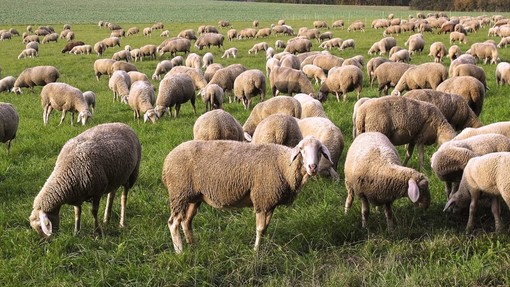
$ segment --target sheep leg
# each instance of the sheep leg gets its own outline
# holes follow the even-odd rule
[[[424,168],[424,152],[425,154],[424,148],[424,144],[420,144],[416,147],[418,147],[419,157],[419,165],[417,170],[420,171]]]
[[[62,113],[61,119],[59,124],[60,126],[63,122],[66,116],[66,112],[68,112],[64,109],[63,108]]]
[[[501,222],[500,209],[499,200],[497,196],[496,196],[492,198],[491,203],[491,210],[494,218],[495,224],[495,231],[497,232],[501,232],[503,227],[502,220]]]
[[[170,231],[174,248],[174,249],[177,254],[182,253],[183,248],[182,243],[182,239],[179,231],[179,227],[181,220],[181,216],[177,214],[172,214],[169,218],[167,223]]]
[[[404,160],[403,165],[406,166],[409,160],[410,159],[414,149],[414,144],[410,143],[406,145],[406,155]]]
[[[340,100],[338,92],[335,92],[336,98],[338,103],[339,101],[340,103]]]
[[[193,244],[194,240],[192,225],[192,221],[195,215],[196,215],[201,202],[196,202],[198,203],[190,203],[186,211],[186,215],[185,219],[181,222],[181,226],[183,230],[187,244]]]
[[[471,201],[469,209],[469,213],[468,222],[466,228],[466,233],[470,233],[473,229],[474,223],[474,217],[476,213],[477,210],[478,200],[480,193],[481,192],[474,191],[472,192],[471,193]]]
[[[175,119],[178,115],[180,110],[180,104],[176,104],[175,107],[175,113],[174,117]]]
[[[80,230],[81,224],[81,215],[82,209],[81,205],[77,205],[79,206],[74,206],[75,216],[75,223],[74,232],[75,236]]]
[[[368,199],[364,196],[362,195],[361,194],[360,199],[362,206],[361,210],[362,216],[362,227],[365,228],[366,228],[366,221],[369,215],[370,211]]]
[[[71,118],[70,116],[71,120],[71,126],[73,126],[74,122],[74,112],[71,112]]]
[[[347,197],[345,202],[344,213],[347,214],[352,205],[354,194],[354,192],[351,187],[346,184],[347,193]]]
[[[99,236],[103,236],[103,231],[99,223],[98,217],[99,205],[101,196],[97,196],[92,198],[92,207],[91,212],[94,219],[94,233]]]
[[[125,221],[125,212],[127,201],[129,188],[126,186],[125,186],[121,196],[121,211],[119,225],[122,229],[125,225],[124,223]]]
[[[385,214],[387,222],[388,228],[389,230],[393,230],[395,226],[396,225],[395,220],[393,216],[391,205],[391,203],[386,203],[385,206]]]
[[[113,192],[108,193],[106,203],[105,211],[103,221],[104,224],[107,224],[109,220],[111,214],[113,203],[115,196],[116,191],[111,191]]]
[[[195,98],[192,98],[190,101],[193,108],[194,115],[196,115],[196,109],[195,102]],[[213,105],[211,105],[211,110],[213,107]]]
[[[268,211],[261,211],[256,213],[256,239],[255,244],[253,249],[258,252],[262,237],[264,234],[271,219],[273,213],[272,209]]]
[[[49,116],[52,110],[52,108],[51,104],[48,104],[45,108],[43,115],[43,119],[44,125],[47,125],[49,120]]]

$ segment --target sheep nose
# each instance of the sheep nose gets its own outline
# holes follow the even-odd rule
[[[309,164],[308,166],[310,174],[313,175],[315,175],[317,172],[317,164]]]

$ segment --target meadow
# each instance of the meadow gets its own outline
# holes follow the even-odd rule
[[[182,142],[192,139],[192,129],[195,119],[206,109],[199,97],[195,116],[190,104],[184,104],[178,118],[164,117],[155,124],[134,121],[130,107],[113,101],[107,77],[95,80],[93,68],[97,55],[73,55],[60,53],[65,41],[40,45],[40,56],[34,59],[16,59],[24,46],[19,37],[0,42],[1,77],[18,75],[25,68],[38,65],[54,65],[62,73],[59,81],[68,83],[84,91],[91,90],[97,94],[97,108],[92,121],[85,126],[70,125],[69,117],[58,127],[60,113],[54,111],[47,126],[43,125],[39,95],[42,87],[36,87],[33,92],[23,88],[23,94],[0,93],[0,101],[12,103],[20,115],[20,126],[9,155],[0,147],[0,285],[7,286],[390,286],[510,286],[510,237],[508,231],[498,234],[494,233],[492,214],[487,210],[478,211],[473,234],[464,234],[468,213],[446,214],[441,211],[446,201],[442,184],[430,169],[430,157],[437,147],[427,147],[424,173],[429,177],[432,202],[428,210],[418,210],[406,198],[395,202],[394,212],[398,225],[394,231],[387,231],[384,212],[373,209],[366,229],[361,227],[360,205],[357,198],[349,214],[342,213],[346,195],[343,179],[343,162],[352,138],[351,116],[356,95],[349,93],[347,102],[338,102],[330,95],[324,106],[329,118],[343,131],[345,146],[338,169],[341,178],[339,182],[317,177],[309,181],[292,205],[277,207],[259,252],[252,251],[255,238],[255,218],[251,208],[219,211],[203,204],[194,220],[196,245],[186,245],[183,254],[175,255],[167,225],[169,213],[167,192],[161,181],[162,163],[169,151]],[[369,26],[372,19],[385,17],[389,12],[404,18],[417,13],[404,7],[374,7],[303,5],[210,1],[77,1],[43,1],[2,1],[0,3],[6,12],[0,18],[0,29],[15,28],[22,33],[28,25],[52,25],[59,33],[65,23],[70,24],[78,40],[91,44],[109,36],[110,32],[97,26],[99,20],[117,23],[126,29],[135,26],[141,29],[161,20],[173,36],[184,29],[206,24],[216,25],[220,19],[230,20],[236,29],[250,27],[253,20],[258,19],[261,27],[268,27],[279,19],[284,19],[297,30],[301,26],[312,27],[312,20],[361,19]],[[89,202],[83,204],[82,231],[73,236],[74,213],[72,205],[62,207],[60,232],[50,241],[41,241],[28,222],[34,199],[53,169],[57,155],[66,141],[94,125],[107,122],[125,122],[135,130],[142,144],[142,159],[139,179],[129,194],[125,229],[118,228],[119,197],[115,201],[113,219],[104,227],[105,237],[95,238]],[[486,124],[510,119],[510,86],[498,87],[495,82],[495,65],[480,65],[486,70],[488,87],[481,119]],[[209,51],[214,54],[214,61],[225,65],[240,63],[251,69],[265,70],[265,54],[248,55],[247,51],[255,42],[266,41],[272,46],[277,38],[272,38],[225,41],[225,48],[238,47],[239,58],[221,59],[224,49],[191,50],[201,55]],[[372,57],[366,54],[371,45],[382,37],[382,31],[368,28],[365,33],[333,29],[334,37],[356,40],[356,49],[343,51],[332,50],[332,54],[345,58],[363,54],[367,62]],[[427,54],[431,43],[441,41],[449,46],[448,35],[426,33],[426,51],[413,57],[411,63],[417,64],[433,60]],[[121,46],[139,47],[146,44],[160,44],[163,40],[155,30],[150,38],[138,35],[121,39]],[[238,103],[225,103],[224,108],[243,124],[250,113]],[[476,33],[468,35],[469,44],[460,46],[464,52],[471,43],[487,40],[487,26]],[[151,76],[159,59],[134,63],[138,69]],[[361,96],[377,97],[377,89],[370,87],[365,73],[364,87]],[[499,49],[501,60],[510,62],[510,48]],[[107,49],[102,58],[109,58],[121,47]],[[410,33],[395,36],[402,47]],[[502,209],[504,222],[508,223],[509,213],[506,207]],[[418,167],[416,152],[409,165]],[[451,15],[477,15],[481,13],[452,13]],[[157,89],[160,82],[151,80]],[[100,214],[105,210],[102,199]],[[285,41],[290,37],[278,37]]]

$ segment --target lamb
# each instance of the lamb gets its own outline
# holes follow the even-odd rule
[[[449,57],[452,61],[456,59],[461,55],[462,55],[462,51],[459,49],[461,48],[456,45],[453,45],[449,48],[447,57]]]
[[[260,94],[260,103],[264,100],[266,92],[266,78],[262,71],[255,69],[251,69],[243,72],[236,77],[234,83],[233,88],[234,96],[243,103],[245,109],[250,109],[251,101],[252,98]]]
[[[430,49],[429,56],[433,57],[435,63],[441,63],[443,58],[446,56],[447,56],[447,52],[446,47],[442,42],[435,42],[431,44]]]
[[[421,89],[428,88],[436,89],[441,82],[445,81],[448,77],[448,72],[442,64],[438,63],[424,63],[419,65],[411,67],[405,71],[401,78],[396,85],[392,95],[397,95],[405,90]]]
[[[131,80],[127,72],[120,70],[113,72],[112,76],[110,77],[108,86],[109,88],[113,93],[113,100],[114,102],[121,99],[123,96],[127,96],[129,95],[129,91],[131,84]]]
[[[46,84],[56,82],[60,75],[59,71],[55,67],[51,66],[36,66],[29,68],[27,68],[20,73],[15,82],[11,91],[18,94],[21,94],[21,87],[28,87],[32,92],[34,86],[45,86]]]
[[[8,103],[0,102],[0,142],[5,143],[6,145],[7,154],[9,154],[12,140],[16,138],[19,122],[19,116],[15,108],[12,104]]]
[[[324,83],[327,77],[324,71],[324,70],[319,67],[312,64],[306,64],[308,65],[304,65],[301,69],[310,80],[315,78],[315,83],[318,84],[320,80],[320,85]]]
[[[302,186],[310,176],[315,176],[321,155],[330,159],[329,152],[325,146],[313,137],[306,137],[294,148],[271,144],[263,144],[257,145],[232,141],[191,141],[183,143],[171,151],[165,158],[162,175],[162,179],[169,192],[171,212],[168,224],[176,253],[181,253],[183,249],[178,226],[182,225],[187,243],[190,244],[194,241],[191,223],[199,205],[203,201],[216,208],[225,208],[245,206],[253,206],[256,214],[256,239],[254,248],[258,251],[263,235],[267,228],[274,210],[278,205],[291,203],[294,199]],[[204,171],[199,173],[189,173],[190,169]],[[221,171],[222,176],[216,176],[217,171]]]
[[[74,122],[74,113],[78,112],[77,122],[81,122],[84,126],[88,119],[93,117],[91,113],[90,113],[88,104],[84,98],[82,92],[78,89],[65,83],[49,83],[43,87],[40,95],[41,99],[41,104],[43,108],[43,120],[45,127],[48,123],[49,117],[53,109],[60,111],[62,111],[62,114],[59,125],[61,125],[68,111],[71,113],[71,126]]]
[[[54,170],[35,199],[33,205],[33,210],[29,218],[30,224],[42,238],[48,238],[59,229],[59,213],[62,205],[67,203],[75,206],[75,225],[74,232],[77,233],[80,229],[81,206],[84,201],[92,201],[92,214],[94,218],[94,230],[96,234],[103,235],[102,229],[99,224],[98,214],[100,199],[103,194],[108,194],[104,220],[105,224],[109,219],[116,190],[120,186],[124,186],[121,202],[120,226],[124,228],[126,202],[128,192],[137,180],[141,155],[141,145],[134,131],[127,125],[120,123],[109,123],[95,126],[68,141],[63,147],[57,159]]]
[[[90,111],[93,113],[95,109],[96,103],[96,96],[94,92],[90,91],[85,91],[84,93],[83,91],[83,96],[88,106]]]
[[[445,206],[444,211],[452,207],[463,207],[470,201],[466,199],[471,197],[469,208],[469,216],[466,231],[471,232],[474,226],[474,217],[478,207],[478,200],[482,194],[488,195],[491,199],[491,209],[494,217],[496,233],[502,231],[503,225],[500,215],[499,198],[501,197],[509,207],[510,201],[508,189],[508,179],[507,172],[510,161],[510,152],[496,152],[473,158],[469,160],[465,168],[460,182],[458,191],[449,199]]]
[[[244,132],[250,136],[252,136],[257,126],[261,121],[267,117],[272,114],[279,113],[284,114],[298,118],[300,118],[302,110],[300,102],[292,97],[286,96],[280,96],[271,98],[263,102],[258,103],[253,109],[243,126]]]
[[[230,48],[224,51],[224,53],[221,58],[230,58],[232,56],[233,58],[237,58],[236,57],[238,50],[237,48],[233,47],[231,48]]]
[[[502,86],[506,83],[510,85],[510,63],[506,62],[499,62],[496,68],[496,82],[498,86]]]
[[[347,99],[347,94],[348,92],[356,90],[357,94],[357,99],[359,99],[359,96],[362,89],[363,77],[361,69],[357,67],[352,65],[334,68],[329,71],[328,76],[326,80],[321,86],[319,90],[318,97],[319,101],[325,101],[329,92],[335,92],[338,103],[340,100],[340,96],[344,95],[343,96],[344,103]]]
[[[140,120],[142,113],[144,122],[148,122],[149,120],[154,124],[158,118],[154,108],[155,101],[154,88],[149,82],[143,81],[135,81],[131,86],[128,97],[128,103],[131,108],[134,112],[134,117],[136,120]]]
[[[38,56],[38,51],[32,48],[26,48],[18,55],[18,59],[27,58],[34,58]]]
[[[210,65],[213,64],[213,54],[209,52],[205,54],[204,55],[202,59],[202,64],[203,62],[202,68],[206,68]]]
[[[389,61],[390,60],[382,57],[374,57],[368,61],[366,66],[367,70],[368,78],[369,76],[369,81],[371,84],[371,89],[373,86],[373,79],[374,73],[377,67],[383,63],[384,63]]]
[[[355,49],[355,41],[352,39],[347,39],[343,41],[339,49],[341,51],[348,49],[348,48]]]
[[[283,114],[272,114],[261,121],[257,126],[253,134],[251,141],[254,144],[272,143],[292,147],[296,146],[303,138],[296,119],[291,116]]]
[[[94,72],[97,80],[99,81],[101,75],[110,75],[112,70],[112,65],[116,62],[115,60],[107,59],[99,59],[94,62]]]
[[[221,109],[217,109],[205,113],[198,118],[197,119],[193,127],[193,140],[223,140],[244,141],[244,133],[241,125],[231,114]]]
[[[173,66],[170,60],[164,60],[160,62],[157,65],[153,75],[152,74],[152,79],[156,80],[160,80],[161,76],[162,75],[163,75],[170,71],[173,67]]]
[[[367,220],[370,211],[369,202],[377,206],[384,205],[385,209],[385,213],[388,229],[393,229],[396,223],[392,211],[392,204],[396,199],[407,196],[412,202],[425,209],[430,205],[430,194],[428,180],[425,175],[413,169],[402,166],[399,157],[398,152],[390,141],[384,134],[376,132],[371,132],[362,134],[355,138],[347,153],[344,169],[345,177],[345,184],[347,191],[347,196],[345,204],[345,213],[348,212],[352,205],[354,195],[358,196],[361,202],[362,226],[367,227]]]
[[[480,81],[484,86],[487,91],[487,87],[485,71],[480,67],[476,65],[472,64],[460,64],[454,68],[452,73],[449,77],[462,76],[470,76],[474,77]]]
[[[200,89],[200,93],[205,104],[205,112],[215,109],[222,109],[223,100],[224,92],[222,88],[219,85],[215,84],[208,84],[201,91]]]
[[[280,92],[289,94],[291,97],[293,93],[300,93],[313,94],[313,87],[310,81],[307,77],[302,71],[289,68],[285,67],[280,67],[276,66],[271,70],[269,78],[270,78],[270,85],[273,96],[277,96]]]
[[[403,164],[406,165],[411,156],[415,145],[418,145],[420,167],[423,167],[424,157],[424,145],[429,145],[435,142],[439,145],[454,138],[456,134],[455,131],[438,108],[432,104],[404,97],[394,96],[387,96],[389,97],[375,98],[367,101],[358,107],[356,118],[356,135],[366,132],[376,131],[385,134],[394,145],[400,145],[407,144],[406,152],[406,156]]]
[[[335,180],[339,180],[339,176],[337,172],[337,166],[344,147],[344,143],[343,136],[339,128],[330,120],[324,117],[309,117],[298,120],[298,125],[303,137],[312,136],[316,138],[326,146],[330,152],[330,161],[323,158],[319,161],[318,172],[321,176],[328,176]]]
[[[405,63],[390,62],[386,62],[381,64],[376,68],[374,72],[374,76],[371,81],[371,87],[374,80],[378,80],[378,88],[379,96],[387,95],[390,87],[395,87],[405,72],[409,69],[415,66]]]
[[[193,108],[194,114],[196,114],[195,101],[195,92],[194,94],[195,87],[192,79],[188,74],[180,73],[165,78],[160,82],[158,95],[156,101],[156,105],[155,110],[158,117],[161,118],[168,110],[170,117],[172,113],[171,107],[175,106],[175,110],[174,119],[178,116],[180,110],[181,104],[190,101]]]
[[[16,78],[12,76],[6,76],[0,80],[0,92],[4,92],[5,91],[9,92],[14,86],[14,84],[16,80]]]
[[[408,50],[401,50],[396,52],[390,57],[390,61],[397,62],[409,63],[411,60],[410,54]]]
[[[431,167],[438,178],[445,183],[445,191],[447,198],[457,192],[458,186],[461,180],[463,171],[466,165],[471,158],[494,152],[506,152],[510,151],[510,138],[500,134],[489,133],[475,136],[460,140],[453,140],[444,144],[432,155],[431,162]]]
[[[230,93],[233,89],[235,80],[242,72],[246,71],[246,69],[243,65],[239,64],[232,64],[215,72],[209,83],[210,84],[218,84],[223,89],[225,94],[229,92],[229,103],[232,102],[230,97]]]
[[[510,121],[506,122],[507,121],[503,122],[498,122],[486,125],[481,127],[475,128],[467,128],[457,135],[453,140],[460,140],[468,138],[474,136],[482,134],[490,133],[494,133],[501,134],[505,136],[510,137]]]
[[[463,97],[467,101],[469,106],[478,117],[481,112],[483,107],[483,103],[485,95],[485,87],[480,81],[473,77],[469,76],[456,76],[458,77],[453,77],[446,80],[437,86],[436,90],[449,93],[457,94]]]
[[[450,36],[450,44],[454,44],[457,41],[464,44],[467,44],[467,36],[463,33],[455,31],[453,32],[451,32],[449,38]]]

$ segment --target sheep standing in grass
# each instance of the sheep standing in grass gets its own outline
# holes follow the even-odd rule
[[[409,63],[411,60],[410,54],[408,50],[399,50],[390,56],[390,61],[397,62]]]
[[[127,96],[129,94],[129,90],[131,85],[131,80],[127,72],[120,70],[113,72],[112,76],[110,77],[108,86],[109,88],[113,93],[113,100],[114,102],[120,100],[123,96]]]
[[[20,73],[15,82],[12,89],[12,92],[19,94],[21,93],[21,87],[28,87],[32,92],[34,86],[45,86],[46,84],[56,82],[60,75],[59,71],[55,67],[51,66],[36,66],[29,68],[27,68]]]
[[[461,55],[462,55],[462,51],[461,51],[459,46],[455,45],[453,45],[449,48],[448,52],[448,56],[451,60],[452,61],[456,59]]]
[[[128,97],[128,103],[131,108],[134,112],[134,118],[139,121],[143,113],[143,121],[148,123],[149,119],[154,124],[158,118],[153,106],[154,106],[155,102],[154,87],[149,82],[143,81],[135,81],[131,86]]]
[[[271,70],[269,78],[270,78],[270,85],[273,96],[277,96],[280,92],[289,94],[291,96],[295,93],[303,93],[310,94],[314,92],[313,87],[310,81],[306,75],[302,71],[289,68],[276,66]]]
[[[260,96],[260,103],[265,99],[266,89],[266,80],[265,76],[262,71],[255,69],[251,69],[243,72],[236,77],[234,83],[233,90],[235,97],[243,103],[245,109],[250,109],[251,101],[252,98],[258,95]]]
[[[94,62],[94,73],[96,77],[96,78],[99,82],[101,75],[110,75],[112,70],[112,65],[116,62],[115,60],[107,59],[99,59]]]
[[[183,143],[171,151],[165,158],[162,175],[162,180],[169,192],[171,212],[168,224],[176,253],[181,253],[183,249],[179,226],[183,229],[187,243],[191,245],[194,241],[191,223],[202,201],[216,208],[227,208],[253,206],[256,216],[256,239],[254,249],[258,250],[263,236],[267,228],[274,210],[278,205],[292,203],[300,189],[310,176],[316,175],[321,155],[330,159],[329,151],[321,142],[312,137],[307,137],[301,141],[293,148],[272,144],[261,144],[257,145],[233,141],[191,141]],[[193,170],[201,172],[189,172]],[[217,175],[221,170],[221,176]]]
[[[0,80],[0,92],[4,92],[5,91],[9,92],[14,86],[14,84],[16,80],[16,78],[12,76],[6,76],[6,77]]]
[[[83,96],[89,107],[89,110],[93,113],[95,109],[96,103],[96,96],[94,92],[90,91],[85,91],[87,92],[83,92]]]
[[[257,126],[253,134],[251,141],[254,144],[272,143],[292,147],[296,146],[303,137],[299,128],[296,118],[283,114],[272,114],[261,121]]]
[[[219,109],[217,110],[212,110],[201,115],[195,122],[193,129],[193,140],[225,140],[244,141],[244,133],[241,125],[233,116],[224,110]]]
[[[469,216],[466,231],[471,232],[474,226],[474,217],[478,208],[478,200],[482,194],[491,196],[491,209],[494,217],[495,225],[495,231],[500,232],[503,228],[503,223],[500,216],[499,198],[501,197],[510,208],[510,193],[508,181],[508,166],[510,166],[510,152],[499,152],[488,154],[470,159],[465,167],[459,186],[458,190],[447,202],[444,209],[445,211],[453,206],[462,208],[464,203],[469,202],[469,200],[464,200],[470,197],[469,212]]]
[[[347,153],[344,169],[345,177],[345,184],[347,191],[347,196],[345,204],[345,213],[347,213],[352,205],[354,195],[358,196],[361,202],[362,226],[366,228],[370,209],[369,202],[377,206],[384,205],[385,209],[385,213],[388,229],[393,229],[395,225],[392,209],[392,203],[397,199],[404,197],[408,197],[414,203],[423,208],[428,208],[430,201],[430,195],[427,176],[413,169],[402,166],[399,157],[398,152],[390,141],[384,134],[376,132],[370,132],[358,136],[354,140]]]
[[[233,64],[224,68],[217,70],[211,79],[209,84],[216,84],[220,86],[223,90],[226,95],[228,92],[229,99],[229,103],[233,102],[232,101],[231,96],[234,86],[235,79],[243,72],[247,70],[243,65],[239,64]]]
[[[172,114],[171,108],[175,105],[175,110],[174,119],[178,116],[180,110],[181,104],[190,101],[193,108],[194,114],[196,114],[195,101],[195,92],[194,94],[195,87],[192,79],[188,74],[179,73],[165,78],[160,82],[158,94],[156,101],[156,105],[155,110],[158,117],[161,118],[168,110],[170,117]]]
[[[160,62],[157,65],[153,75],[152,74],[152,79],[156,80],[160,80],[161,76],[162,75],[163,75],[170,71],[173,67],[173,66],[170,60],[164,60]]]
[[[224,51],[224,53],[221,58],[229,58],[231,57],[236,58],[238,51],[238,49],[234,47],[227,49]]]
[[[74,125],[74,113],[78,112],[77,122],[81,122],[84,126],[88,119],[93,117],[91,113],[90,113],[88,104],[84,98],[82,92],[78,89],[65,83],[50,83],[43,87],[40,95],[41,99],[41,104],[43,108],[43,119],[44,125],[48,124],[50,114],[54,109],[62,112],[62,114],[59,125],[63,122],[68,111],[71,113],[71,125]]]
[[[224,68],[221,64],[217,63],[213,63],[206,68],[204,72],[204,78],[207,83],[210,82],[210,81],[216,72],[217,71],[220,69]]]
[[[12,104],[0,102],[0,142],[4,143],[6,144],[7,154],[9,154],[11,145],[11,141],[16,138],[19,122],[19,116],[15,108]]]
[[[366,65],[368,77],[369,81],[371,85],[371,89],[373,86],[373,81],[374,73],[377,67],[382,64],[389,61],[390,60],[382,57],[374,57],[368,61]]]
[[[376,68],[373,74],[375,74],[371,81],[378,80],[378,88],[379,96],[387,95],[390,87],[395,87],[406,71],[413,66],[409,64],[405,63],[390,62],[383,63]],[[372,81],[371,84],[372,87]]]
[[[269,45],[268,46],[267,42],[262,42],[254,44],[252,48],[248,50],[248,54],[256,54],[260,51],[266,51],[268,49]]]
[[[422,89],[428,88],[435,89],[441,82],[445,81],[448,77],[448,72],[442,64],[438,63],[425,63],[415,66],[411,67],[405,71],[401,78],[396,85],[392,95],[397,95],[405,90]]]
[[[480,81],[484,86],[487,90],[486,75],[484,69],[476,65],[472,64],[462,64],[458,65],[454,68],[450,77],[461,76],[470,76],[474,77]]]
[[[480,127],[476,128],[466,128],[455,137],[454,140],[459,140],[464,139],[477,135],[489,133],[494,133],[501,134],[510,138],[510,121],[505,121],[503,122],[497,122]]]
[[[253,109],[243,126],[244,132],[251,136],[252,136],[258,124],[264,119],[270,115],[278,113],[284,114],[298,118],[300,118],[302,110],[300,102],[292,97],[286,96],[280,96],[271,98],[263,102],[258,103]]]
[[[205,112],[215,109],[222,109],[223,99],[224,94],[223,90],[219,85],[215,84],[208,84],[201,91],[200,89],[200,93],[205,104]]]
[[[457,94],[463,97],[476,115],[479,116],[482,110],[485,96],[485,86],[477,79],[473,77],[469,76],[458,76],[447,79],[439,85],[437,86],[436,90],[439,91],[448,93]]]
[[[81,216],[81,206],[84,201],[92,201],[92,214],[94,218],[94,230],[96,234],[102,235],[102,230],[99,224],[98,214],[100,199],[103,194],[108,194],[104,220],[105,224],[109,219],[115,194],[118,187],[124,186],[121,201],[120,226],[124,228],[125,212],[128,191],[137,180],[141,155],[141,146],[137,136],[129,126],[121,123],[110,123],[96,126],[69,140],[63,147],[58,157],[53,171],[39,193],[35,198],[33,205],[33,210],[30,216],[30,224],[42,238],[47,238],[59,230],[59,213],[63,204],[70,204],[75,206],[75,234],[80,230]]]
[[[347,99],[347,93],[355,90],[357,93],[357,99],[359,99],[360,93],[362,89],[363,77],[361,69],[357,67],[352,65],[347,66],[334,68],[328,72],[328,76],[326,80],[321,86],[319,91],[318,98],[321,101],[325,101],[329,92],[335,93],[338,103],[340,100],[340,96],[344,95],[343,96],[344,103]]]
[[[502,62],[498,64],[496,68],[496,82],[498,86],[503,86],[505,83],[510,85],[510,63],[506,62]]]
[[[441,42],[435,42],[431,44],[430,49],[429,56],[433,57],[435,63],[441,63],[443,58],[446,56],[447,56],[447,50],[445,45]]]
[[[326,80],[327,77],[323,69],[319,67],[312,64],[306,64],[308,65],[304,65],[301,69],[310,80],[315,79],[315,84],[323,84]]]
[[[210,65],[213,64],[213,54],[209,52],[205,54],[204,55],[202,59],[202,64],[203,62],[202,68],[206,68]]]

